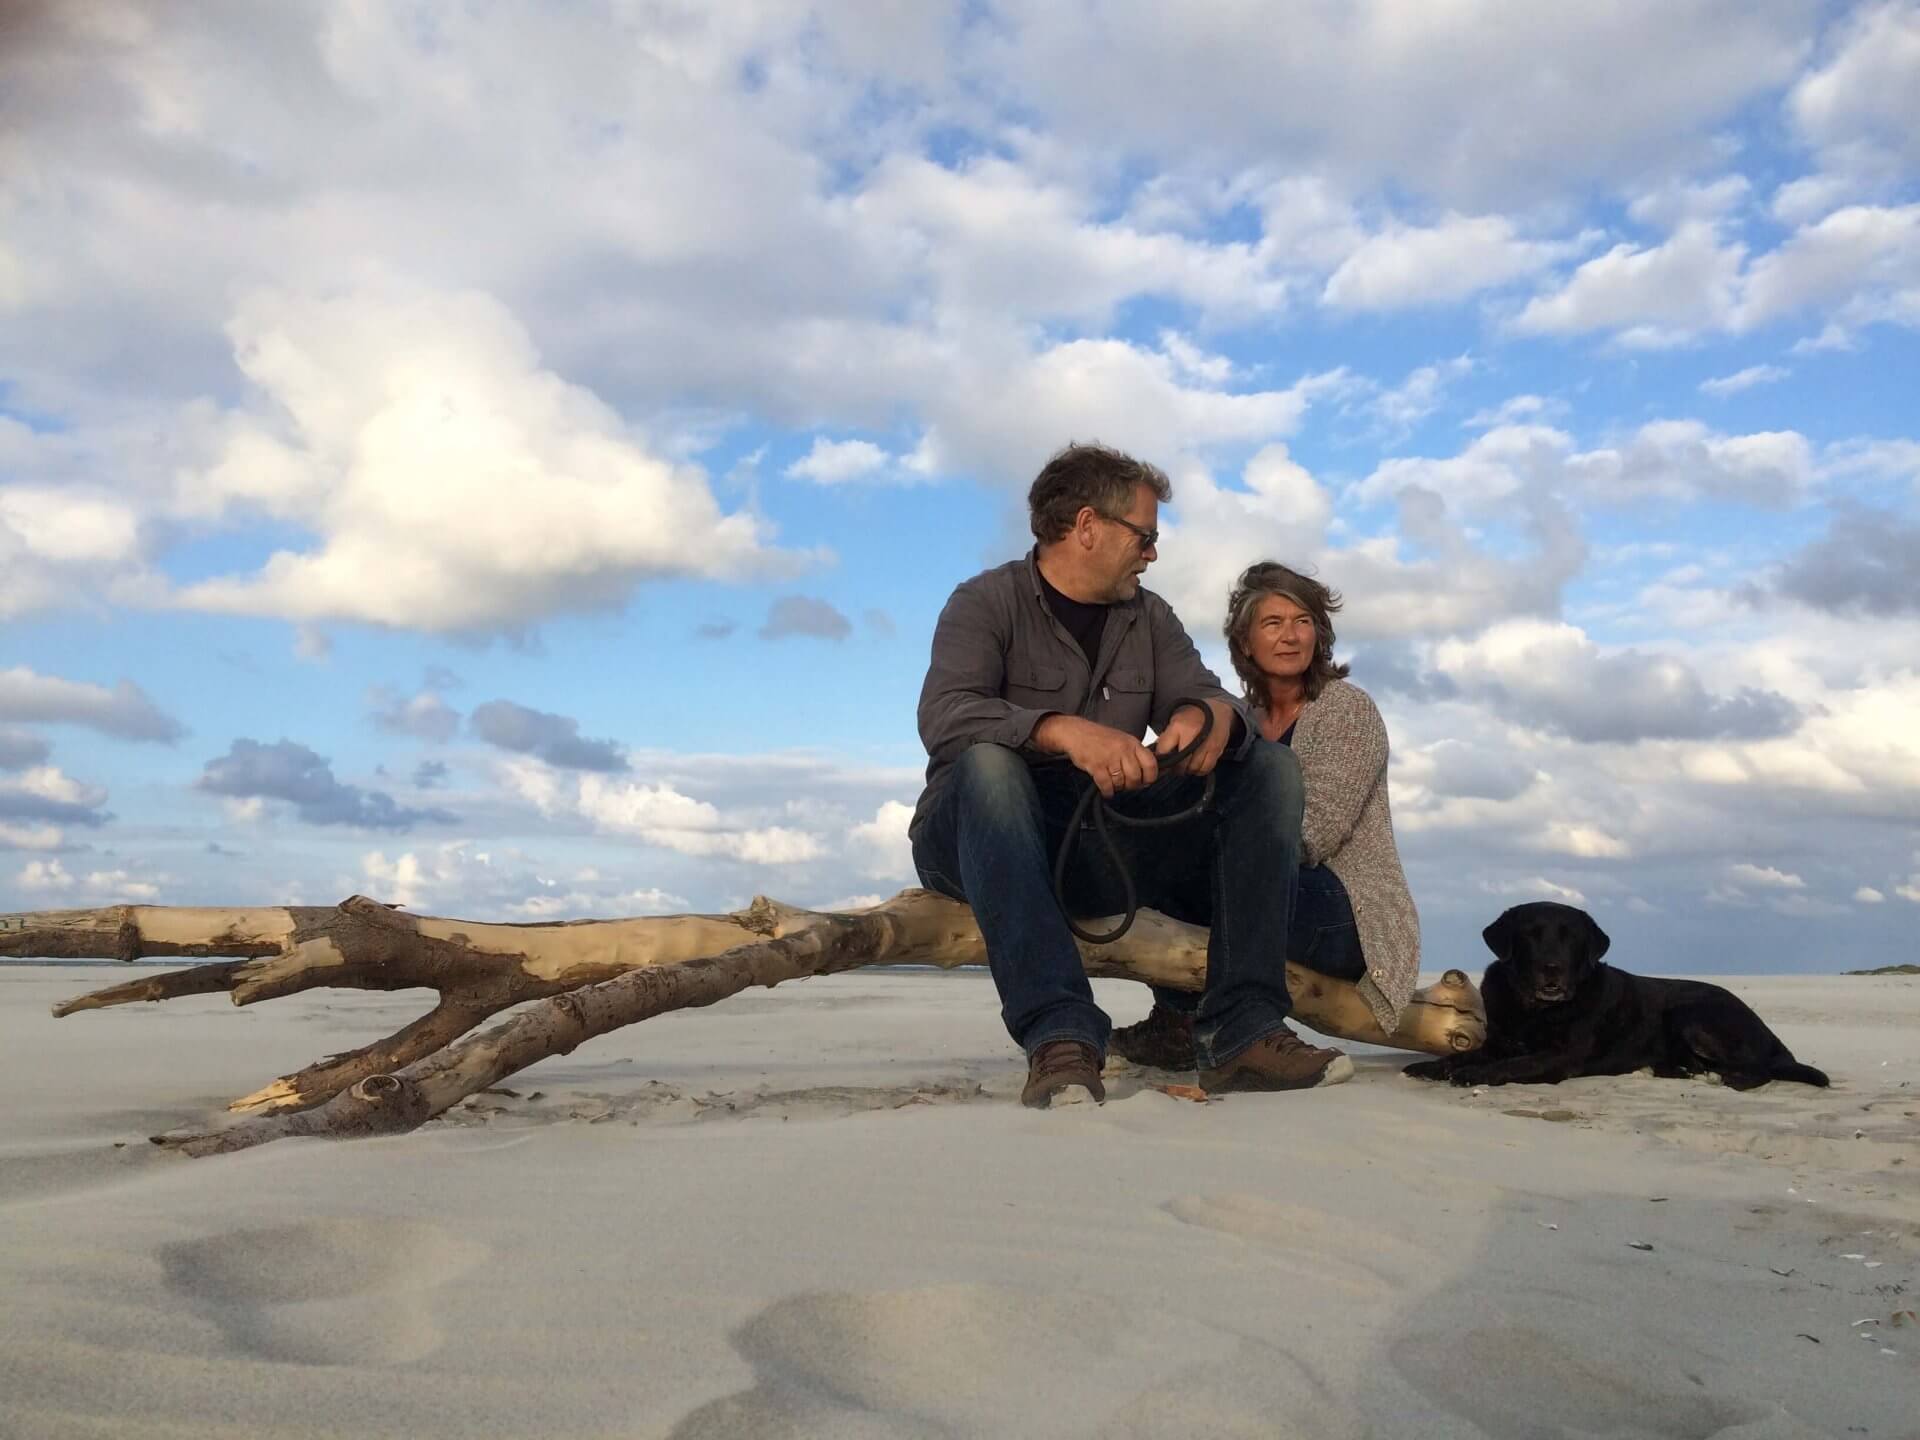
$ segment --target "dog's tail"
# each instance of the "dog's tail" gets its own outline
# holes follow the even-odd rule
[[[1769,1078],[1773,1080],[1793,1081],[1823,1088],[1829,1087],[1829,1076],[1820,1070],[1791,1060],[1778,1062],[1770,1071]]]

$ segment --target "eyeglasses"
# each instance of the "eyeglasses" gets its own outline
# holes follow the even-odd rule
[[[1159,530],[1142,528],[1122,518],[1113,516],[1102,516],[1104,518],[1129,530],[1139,539],[1141,551],[1156,549],[1160,535]]]

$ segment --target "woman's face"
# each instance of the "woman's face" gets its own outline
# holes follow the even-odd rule
[[[1249,656],[1261,674],[1270,678],[1296,679],[1305,674],[1314,658],[1316,639],[1314,620],[1309,612],[1285,596],[1268,595],[1258,603],[1249,622],[1247,645]]]

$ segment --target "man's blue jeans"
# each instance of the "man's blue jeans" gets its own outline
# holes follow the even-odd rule
[[[1087,778],[1064,760],[1032,764],[1016,750],[984,742],[970,747],[952,767],[946,787],[914,836],[914,858],[922,885],[970,904],[982,932],[1008,1032],[1029,1053],[1053,1039],[1084,1040],[1104,1054],[1112,1023],[1095,1002],[1074,940],[1051,887],[1054,858]],[[1144,830],[1110,827],[1133,878],[1140,904],[1210,929],[1206,983],[1195,1013],[1196,1048],[1202,1068],[1217,1067],[1281,1026],[1291,1009],[1284,971],[1297,883],[1304,791],[1297,760],[1285,746],[1255,743],[1243,759],[1219,762],[1214,805],[1185,824]],[[1104,848],[1089,830],[1077,846],[1064,886],[1067,905],[1077,918],[1123,912],[1125,896]],[[1117,797],[1114,808],[1129,815],[1174,814],[1198,798],[1203,781],[1175,775],[1147,790]]]

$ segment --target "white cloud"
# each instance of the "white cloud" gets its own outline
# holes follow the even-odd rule
[[[1857,177],[1845,174],[1822,173],[1800,177],[1783,184],[1775,190],[1768,208],[1773,217],[1782,224],[1797,227],[1815,222],[1859,195],[1861,183]]]
[[[139,549],[138,521],[133,511],[115,498],[19,485],[0,488],[0,528],[10,531],[26,549],[44,560],[78,566],[106,567],[116,565],[133,557]]]
[[[579,813],[605,832],[635,836],[645,842],[686,855],[724,857],[759,865],[787,865],[815,859],[825,853],[816,835],[789,827],[743,825],[726,821],[714,805],[683,794],[668,784],[617,780],[598,775],[585,775],[578,780],[577,803]]]
[[[1805,438],[1794,431],[1768,431],[1722,436],[1698,421],[1662,420],[1646,424],[1625,444],[1578,454],[1569,459],[1569,470],[1595,503],[1626,503],[1647,498],[1731,500],[1768,508],[1782,508],[1800,500],[1814,471],[1811,449]]]
[[[1863,475],[1876,478],[1908,479],[1920,488],[1920,441],[1855,439],[1836,443],[1827,448],[1822,457],[1821,470],[1823,477],[1839,479]]]
[[[16,875],[15,882],[21,889],[31,891],[62,892],[72,889],[76,883],[75,878],[68,873],[59,859],[28,861]]]
[[[1723,323],[1735,305],[1745,247],[1737,242],[1723,243],[1713,223],[1689,220],[1658,246],[1638,247],[1624,243],[1581,265],[1558,291],[1529,300],[1513,324],[1522,334],[1576,334],[1602,329],[1616,331],[1626,343],[1652,345],[1676,343],[1695,330]]]
[[[1849,352],[1858,348],[1858,342],[1848,328],[1837,322],[1828,322],[1815,335],[1801,338],[1791,348],[1791,353],[1798,355],[1820,354],[1830,352]]]
[[[1725,436],[1696,421],[1662,420],[1647,423],[1621,444],[1577,452],[1565,432],[1542,425],[1503,425],[1484,432],[1456,456],[1396,458],[1383,461],[1353,492],[1360,498],[1376,501],[1394,498],[1413,486],[1430,491],[1457,505],[1483,507],[1527,491],[1571,494],[1595,504],[1626,504],[1653,498],[1681,501],[1711,498],[1779,508],[1799,499],[1815,471],[1813,456],[1805,437],[1790,431]]]
[[[1722,744],[1683,759],[1688,778],[1718,788],[1772,787],[1797,806],[1821,806],[1831,813],[1906,817],[1920,800],[1920,738],[1910,720],[1920,702],[1920,676],[1909,669],[1889,671],[1874,663],[1858,680],[1846,675],[1822,689],[1817,707],[1808,706],[1795,733],[1783,737]],[[1804,683],[1817,647],[1810,644],[1785,651],[1761,649],[1755,653],[1776,668],[1782,682]]]
[[[1795,232],[1779,248],[1754,260],[1746,275],[1740,302],[1730,319],[1737,329],[1751,329],[1817,304],[1842,301],[1841,318],[1855,324],[1901,317],[1903,303],[1910,307],[1920,295],[1920,203],[1897,207],[1855,205],[1843,208]]]
[[[1440,406],[1446,386],[1472,373],[1475,364],[1469,356],[1460,356],[1438,364],[1419,367],[1410,373],[1400,386],[1383,391],[1369,402],[1367,407],[1390,429],[1403,432],[1435,412]]]
[[[515,630],[562,612],[618,607],[641,580],[672,574],[734,579],[778,563],[754,517],[722,514],[700,473],[650,455],[598,398],[540,368],[524,331],[498,302],[478,294],[363,293],[332,300],[264,292],[244,303],[231,329],[242,368],[289,418],[284,424],[267,410],[231,417],[228,450],[218,465],[183,480],[182,502],[213,517],[248,509],[299,521],[317,533],[312,549],[278,551],[256,574],[203,581],[182,590],[179,603],[201,609],[304,620],[344,619],[433,631]]]
[[[297,659],[312,663],[322,663],[331,657],[333,645],[331,636],[319,627],[309,624],[296,626],[293,649]]]
[[[1537,835],[1534,843],[1539,849],[1583,859],[1624,859],[1631,853],[1628,845],[1619,837],[1598,826],[1576,822],[1554,821],[1547,824]]]
[[[1802,225],[1775,249],[1750,258],[1744,243],[1723,239],[1711,221],[1685,221],[1665,242],[1648,248],[1623,244],[1579,267],[1559,289],[1529,301],[1512,324],[1522,334],[1576,334],[1610,330],[1623,345],[1647,347],[1678,345],[1712,332],[1747,333],[1815,306],[1833,306],[1834,338],[1826,348],[1840,346],[1847,328],[1873,323],[1920,324],[1920,204],[1889,206],[1854,204]],[[1776,206],[1789,221],[1801,218],[1805,197],[1777,197]]]
[[[518,850],[485,848],[463,839],[420,852],[406,851],[390,859],[383,851],[366,852],[360,859],[361,874],[373,896],[415,910],[467,917],[500,916],[504,918],[541,921],[599,916],[612,918],[685,912],[690,907],[687,898],[658,887],[625,888],[591,867],[559,876]]]
[[[1874,905],[1884,903],[1886,896],[1880,890],[1867,886],[1862,886],[1854,891],[1852,898],[1856,903]]]
[[[30,851],[47,851],[60,848],[64,841],[64,833],[59,827],[52,825],[26,825],[0,822],[0,848]]]
[[[1670,179],[1636,195],[1627,208],[1630,217],[1641,225],[1671,231],[1690,221],[1717,221],[1744,204],[1753,188],[1745,176],[1732,173],[1707,182]]]
[[[1559,589],[1584,564],[1586,547],[1564,505],[1541,489],[1520,495],[1502,514],[1512,531],[1494,542],[1470,534],[1439,494],[1414,484],[1391,496],[1399,509],[1397,530],[1361,535],[1335,518],[1333,495],[1282,446],[1267,446],[1249,459],[1238,484],[1222,483],[1197,461],[1175,470],[1177,522],[1167,525],[1163,557],[1148,575],[1148,586],[1167,597],[1203,646],[1217,631],[1228,586],[1250,560],[1268,555],[1319,574],[1347,596],[1338,628],[1344,643],[1472,630],[1505,616],[1557,609]]]
[[[1551,490],[1564,474],[1572,446],[1571,438],[1559,430],[1539,425],[1501,425],[1475,438],[1460,455],[1442,459],[1398,458],[1385,460],[1353,490],[1356,498],[1375,502],[1393,499],[1410,486],[1429,490],[1452,504],[1472,507],[1499,501],[1526,489]]]
[[[957,365],[940,384],[930,384],[926,404],[931,420],[913,463],[932,473],[971,474],[1024,488],[1044,460],[1067,439],[1099,440],[1166,465],[1215,445],[1266,441],[1292,432],[1313,400],[1351,384],[1343,371],[1307,376],[1285,389],[1231,391],[1186,383],[1173,359],[1117,338],[1070,340],[1030,354],[1023,339],[1007,334],[1001,340],[954,356]]]
[[[413,852],[405,852],[389,862],[384,852],[374,851],[366,854],[362,861],[362,872],[376,898],[388,903],[409,907],[418,906],[424,894],[421,862]]]
[[[1794,705],[1781,695],[1747,686],[1731,694],[1714,694],[1690,665],[1678,657],[1629,649],[1604,651],[1576,626],[1542,620],[1502,620],[1471,637],[1441,641],[1434,649],[1433,666],[1462,690],[1489,703],[1509,723],[1546,729],[1582,742],[1630,744],[1645,740],[1771,737],[1793,731],[1798,717]]]
[[[1529,877],[1498,881],[1482,881],[1479,888],[1485,893],[1503,897],[1541,899],[1582,907],[1588,903],[1588,896],[1579,889],[1557,883],[1537,875]]]
[[[808,453],[788,466],[785,473],[791,477],[811,480],[824,486],[872,477],[890,464],[893,457],[880,447],[864,440],[834,441],[816,436]]]
[[[384,687],[374,687],[367,696],[371,719],[377,728],[389,733],[406,735],[436,743],[445,743],[456,733],[462,716],[433,690],[422,690],[409,697],[403,697]]]
[[[1176,374],[1183,380],[1216,386],[1223,385],[1235,377],[1235,367],[1228,358],[1206,352],[1177,332],[1164,329],[1160,335],[1161,350],[1173,364]]]
[[[1799,875],[1772,867],[1760,866],[1745,862],[1728,864],[1725,874],[1736,885],[1779,890],[1800,890],[1805,888],[1805,880]]]
[[[814,903],[807,908],[818,911],[840,913],[868,909],[881,904],[886,897],[876,892],[846,895]]]
[[[1533,394],[1521,394],[1509,398],[1498,406],[1478,411],[1462,423],[1464,428],[1481,429],[1504,427],[1546,420],[1564,412],[1567,408],[1564,402]]]
[[[111,818],[103,809],[109,794],[103,787],[78,781],[53,765],[34,765],[12,774],[0,774],[0,820],[29,823],[98,826]]]
[[[15,884],[23,891],[84,899],[102,903],[120,902],[153,903],[161,894],[161,885],[151,880],[141,878],[123,869],[91,871],[80,877],[69,873],[61,861],[57,859],[29,861],[15,876]]]
[[[872,819],[853,826],[848,835],[848,853],[862,874],[879,879],[896,879],[904,883],[914,883],[915,872],[907,832],[914,810],[914,806],[890,799],[879,806]]]
[[[1100,144],[1172,162],[1198,153],[1225,165],[1265,163],[1288,154],[1302,170],[1333,173],[1469,202],[1492,196],[1514,197],[1637,172],[1655,161],[1708,152],[1708,133],[1747,99],[1788,82],[1804,55],[1813,18],[1806,13],[1701,0],[1659,6],[1660,40],[1649,44],[1646,6],[1556,7],[1551,13],[1429,6],[1390,0],[1294,7],[1280,26],[1238,6],[1168,8],[1140,0],[1062,2],[1000,15],[984,51],[985,71],[1027,98],[1067,146]],[[1143,104],[1140,97],[1164,94],[1170,75],[1179,77],[1180,104]]]
[[[1158,294],[1191,302],[1204,311],[1224,313],[1273,310],[1285,301],[1286,282],[1269,274],[1253,247],[1243,242],[1209,243],[1172,233],[1143,232],[1124,222],[1098,223],[1089,218],[1093,201],[1010,160],[990,156],[951,169],[919,156],[892,156],[882,162],[852,205],[856,216],[888,232],[887,251],[905,255],[928,276],[933,294],[943,306],[976,313],[1103,319],[1128,296]]]
[[[1723,398],[1762,385],[1776,383],[1789,377],[1792,372],[1783,367],[1767,364],[1747,367],[1734,373],[1700,382],[1698,389],[1703,393]]]
[[[0,721],[79,725],[122,740],[173,742],[185,732],[179,721],[159,709],[138,685],[123,679],[112,688],[40,674],[22,665],[0,672]]]
[[[109,871],[91,871],[86,876],[82,887],[89,897],[105,901],[152,903],[158,901],[162,893],[162,885],[151,880],[144,879],[122,868]]]
[[[1920,163],[1920,7],[1906,0],[1860,6],[1838,27],[1839,39],[1824,65],[1803,75],[1788,96],[1787,111],[1802,135],[1821,152],[1828,167],[1871,173]]]
[[[1522,240],[1509,219],[1496,215],[1470,216],[1450,215],[1431,227],[1390,226],[1364,241],[1330,276],[1322,292],[1322,302],[1339,309],[1384,310],[1454,302],[1481,291],[1536,273],[1568,252],[1565,244]]]

